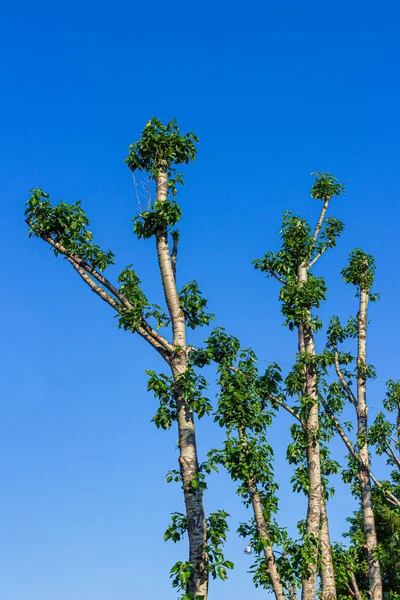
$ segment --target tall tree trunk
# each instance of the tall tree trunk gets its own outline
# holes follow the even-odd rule
[[[269,574],[276,600],[285,600],[282,583],[278,572],[265,518],[261,500],[256,483],[253,479],[249,479],[246,483],[249,491],[258,534],[263,543],[263,549],[266,566]],[[241,428],[238,430],[240,439],[243,440],[246,446],[246,432]]]
[[[328,520],[326,506],[326,501],[322,498],[321,507],[321,526],[320,531],[321,553],[322,560],[321,581],[322,592],[321,596],[322,600],[336,600],[336,589],[335,578],[332,555],[331,550],[329,530]]]
[[[180,305],[169,247],[167,227],[161,227],[156,234],[157,254],[165,297],[172,323],[174,343],[180,349],[172,360],[171,367],[172,373],[177,385],[176,393],[178,430],[179,436],[179,461],[184,493],[189,543],[189,561],[192,566],[193,572],[188,584],[187,592],[193,594],[193,598],[200,597],[207,600],[208,590],[208,578],[206,546],[207,542],[207,533],[206,522],[203,505],[203,495],[201,487],[191,485],[199,474],[194,418],[192,410],[179,389],[179,379],[186,372],[188,365],[185,318]],[[157,201],[167,201],[168,187],[166,168],[160,167],[158,172],[156,195]]]
[[[320,447],[319,440],[319,413],[317,372],[314,364],[308,364],[306,368],[304,393],[312,402],[306,423],[306,427],[308,435],[307,456],[309,483],[309,490],[306,523],[307,539],[319,540],[320,533],[322,492]],[[298,328],[299,353],[307,355],[311,358],[316,356],[313,332],[311,326],[311,314]],[[308,576],[302,580],[302,600],[315,600],[317,573],[317,549],[315,555],[315,563],[308,565]],[[298,282],[301,286],[307,282],[307,265],[303,262],[298,269]],[[332,553],[329,545],[330,549],[326,548],[326,552]]]
[[[380,566],[378,558],[376,557],[377,539],[373,506],[371,483],[369,473],[370,465],[367,435],[367,420],[366,387],[366,343],[367,309],[369,297],[368,292],[361,287],[358,318],[358,346],[357,367],[358,371],[357,382],[357,415],[359,450],[359,455],[362,462],[362,467],[359,472],[358,477],[360,485],[363,522],[366,545],[369,576],[369,591],[371,600],[382,600],[382,586]]]

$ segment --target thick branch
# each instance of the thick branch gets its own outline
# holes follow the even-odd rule
[[[122,306],[104,290],[101,286],[97,285],[81,266],[77,264],[73,259],[68,257],[68,260],[84,281],[92,290],[94,292],[108,304],[117,312],[120,313]],[[167,362],[169,362],[169,354],[163,346],[156,340],[152,336],[147,330],[148,325],[146,322],[138,327],[137,332],[160,353]]]
[[[37,232],[38,236],[54,248],[61,254],[63,254],[76,269],[84,280],[98,295],[115,309],[120,311],[112,305],[106,297],[114,301],[117,306],[122,306],[128,310],[132,310],[133,306],[121,292],[108,280],[80,257],[71,253],[61,244],[42,232]],[[138,333],[152,345],[156,350],[160,352],[160,347],[169,352],[173,351],[172,345],[164,338],[159,334],[143,319],[142,326],[138,328]],[[91,278],[86,279],[82,276],[85,271],[90,274],[94,278],[113,294],[119,300],[120,305],[110,296],[103,291],[101,287],[96,285]],[[26,221],[29,226],[34,230],[34,225],[30,222]],[[104,292],[103,296],[95,287]]]
[[[73,267],[78,273],[87,285],[102,299],[112,307],[115,311],[119,313],[122,307],[120,303],[119,303],[106,292],[102,287],[95,283],[91,277],[87,274],[83,267],[76,263],[72,258],[68,257],[68,260]]]
[[[186,348],[186,331],[184,314],[181,308],[177,290],[169,246],[167,226],[163,225],[156,231],[156,243],[159,266],[165,298],[171,319],[174,337],[174,344]],[[168,194],[167,170],[166,165],[159,167],[158,174],[156,180],[156,198],[158,202],[166,202]]]

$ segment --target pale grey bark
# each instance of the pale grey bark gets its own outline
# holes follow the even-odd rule
[[[362,465],[358,475],[360,486],[362,511],[369,575],[369,590],[371,600],[382,600],[382,586],[380,566],[379,561],[376,555],[377,541],[370,475],[370,465],[367,435],[367,419],[366,386],[366,340],[368,292],[361,287],[358,318],[358,344],[357,367],[358,371],[357,382],[357,431],[359,443],[359,454]]]
[[[331,552],[329,528],[326,505],[326,501],[323,499],[321,503],[321,528],[320,532],[321,552],[322,563],[321,578],[321,584],[322,592],[321,596],[322,600],[336,600],[336,590],[335,577],[332,554]]]
[[[320,532],[322,492],[321,473],[321,463],[319,437],[319,411],[317,377],[315,366],[311,364],[306,367],[304,393],[312,402],[306,423],[308,437],[307,452],[307,459],[309,483],[309,490],[306,523],[306,532],[309,539],[319,539]],[[298,326],[299,353],[314,357],[316,354],[313,335],[309,316],[307,320]],[[315,551],[315,564],[310,564],[308,568],[308,576],[302,580],[302,600],[314,600],[316,592],[317,566],[317,551]],[[307,282],[307,267],[304,262],[298,269],[298,283],[303,284]]]
[[[263,543],[263,549],[266,566],[269,574],[273,590],[276,600],[285,600],[285,597],[281,580],[277,567],[273,550],[264,514],[261,500],[256,482],[250,478],[246,483],[249,491],[256,525],[258,534]],[[240,439],[246,444],[246,431],[241,427],[238,431]]]
[[[176,285],[174,268],[171,258],[168,239],[168,232],[166,227],[161,227],[156,233],[156,243],[159,266],[165,298],[171,318],[173,333],[173,342],[176,350],[171,359],[171,369],[177,385],[176,397],[178,422],[179,444],[179,462],[183,486],[189,542],[189,560],[193,569],[193,574],[188,583],[187,592],[206,600],[208,593],[208,578],[206,546],[207,542],[207,533],[206,522],[203,505],[203,493],[201,487],[192,485],[199,473],[194,418],[193,412],[179,389],[179,378],[184,375],[188,367],[188,350],[186,340],[186,328],[184,315],[180,303]],[[168,187],[166,168],[160,166],[156,181],[156,199],[160,202],[167,201]]]

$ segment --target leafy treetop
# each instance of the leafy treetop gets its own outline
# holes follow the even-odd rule
[[[133,173],[137,170],[146,172],[150,179],[156,179],[161,169],[166,169],[168,177],[168,186],[174,197],[177,193],[176,184],[184,185],[182,173],[176,171],[175,165],[187,164],[195,159],[197,152],[196,144],[199,140],[193,131],[181,136],[176,119],[171,120],[166,126],[158,119],[153,117],[146,125],[142,133],[140,140],[129,146],[129,155],[125,161]]]

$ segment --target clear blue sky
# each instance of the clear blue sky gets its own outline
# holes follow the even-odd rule
[[[2,282],[2,336],[0,426],[0,598],[4,600],[144,600],[176,598],[167,575],[176,559],[186,559],[186,547],[162,542],[170,511],[183,510],[179,488],[165,483],[164,474],[176,465],[175,432],[157,431],[151,422],[156,402],[146,391],[145,368],[164,368],[142,341],[118,330],[109,309],[85,288],[65,262],[55,259],[41,241],[28,240],[22,209],[31,187],[42,186],[56,200],[83,200],[98,241],[115,252],[119,269],[133,261],[153,302],[161,299],[152,244],[135,240],[130,227],[137,207],[130,174],[123,162],[129,144],[137,139],[145,122],[154,115],[164,120],[177,116],[183,130],[195,129],[201,140],[198,158],[186,173],[186,187],[179,197],[184,211],[179,268],[180,283],[196,278],[220,324],[254,347],[260,358],[287,364],[293,360],[295,337],[281,327],[276,285],[251,268],[251,260],[278,246],[281,213],[289,208],[315,220],[319,205],[309,199],[310,171],[331,171],[347,184],[347,195],[336,203],[332,212],[347,224],[338,248],[323,262],[330,293],[322,314],[326,319],[333,311],[347,317],[355,308],[351,290],[341,282],[339,272],[354,245],[377,255],[377,287],[383,300],[372,309],[369,358],[377,365],[379,382],[371,384],[370,403],[377,407],[387,377],[398,377],[399,211],[399,10],[397,2],[233,2],[52,3],[8,3],[2,10],[1,122]],[[232,532],[226,555],[238,565],[228,583],[212,585],[210,599],[263,598],[265,593],[254,589],[246,570],[250,563],[233,531],[245,515],[226,476],[211,479],[205,509],[226,508],[232,515]],[[282,479],[282,520],[293,529],[304,501],[291,493],[284,458],[289,421],[282,415],[270,435],[278,456],[276,468]],[[199,425],[200,454],[219,443],[220,434],[209,419]],[[336,540],[343,528],[345,512],[337,504],[331,515],[331,528]],[[350,508],[348,492],[339,489],[338,498]]]

